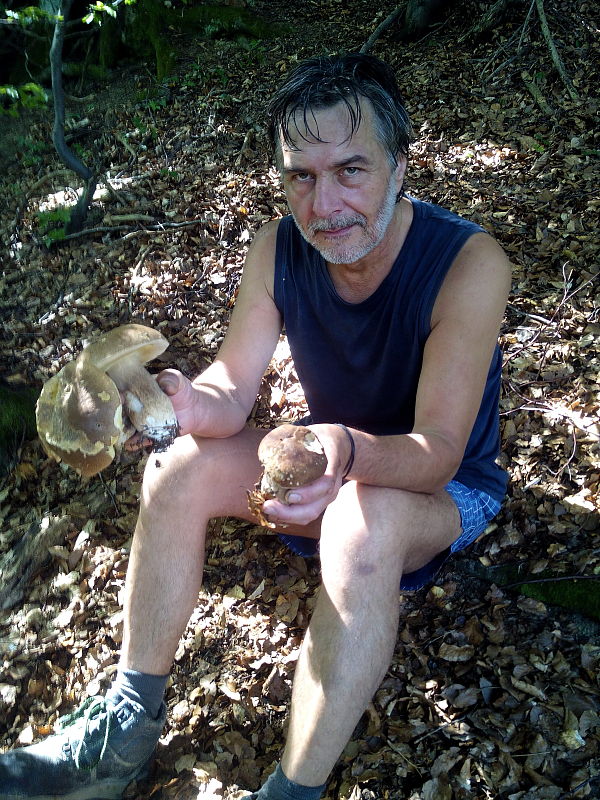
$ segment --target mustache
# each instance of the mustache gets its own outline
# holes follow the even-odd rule
[[[315,233],[321,231],[334,231],[355,225],[365,228],[367,224],[366,218],[361,215],[355,215],[351,216],[342,216],[314,221],[308,224],[308,229],[310,233]]]

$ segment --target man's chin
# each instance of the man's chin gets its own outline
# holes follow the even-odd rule
[[[319,247],[316,243],[312,243],[315,248],[328,263],[343,265],[346,264],[352,264],[358,261],[370,252],[371,247],[337,248],[333,248]]]

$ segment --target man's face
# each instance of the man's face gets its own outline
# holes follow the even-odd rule
[[[360,125],[351,138],[347,109],[342,103],[310,114],[309,123],[323,141],[319,142],[311,137],[299,116],[290,130],[296,149],[291,149],[281,140],[280,163],[289,208],[303,237],[320,252],[327,262],[338,264],[349,264],[359,261],[384,242],[396,209],[396,196],[401,187],[406,161],[401,157],[396,168],[392,167],[388,155],[376,136],[373,124],[373,113],[369,101],[363,100],[361,104],[362,118]]]

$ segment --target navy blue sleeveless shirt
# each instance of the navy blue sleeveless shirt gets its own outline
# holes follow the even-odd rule
[[[275,263],[275,302],[282,316],[296,370],[314,423],[339,422],[375,435],[409,433],[413,428],[417,387],[434,303],[443,280],[457,253],[472,234],[483,231],[480,227],[437,206],[412,198],[413,220],[402,248],[390,272],[371,296],[359,303],[347,303],[336,292],[323,257],[302,238],[291,216],[283,217],[278,227]],[[479,489],[501,502],[506,489],[507,475],[495,462],[500,446],[498,410],[502,353],[496,345],[481,404],[461,465],[454,478],[469,487]]]

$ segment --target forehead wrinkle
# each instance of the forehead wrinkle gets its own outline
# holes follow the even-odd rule
[[[331,162],[331,168],[338,169],[354,164],[370,165],[373,162],[369,158],[361,154],[353,154],[353,155]],[[282,171],[285,173],[290,173],[310,171],[300,163],[296,163],[292,160],[291,164],[284,166]]]

